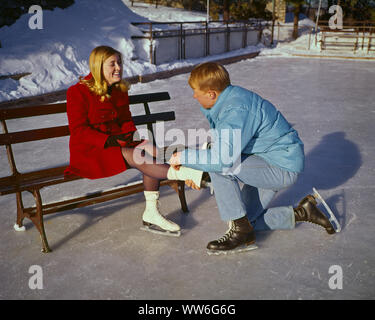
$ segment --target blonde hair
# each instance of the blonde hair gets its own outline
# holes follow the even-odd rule
[[[190,86],[194,89],[198,89],[205,92],[212,90],[216,91],[221,92],[230,84],[230,79],[229,74],[225,68],[221,65],[217,63],[213,62],[208,62],[197,65],[192,71],[189,78],[188,82]]]
[[[108,85],[103,73],[103,63],[110,57],[115,54],[119,56],[122,65],[122,56],[120,52],[108,46],[99,46],[92,50],[89,59],[89,65],[92,78],[86,80],[80,77],[80,82],[88,86],[89,89],[97,95],[99,95],[102,102],[111,96],[108,93]],[[122,80],[114,85],[114,87],[117,88],[123,92],[127,92],[130,86],[129,83],[124,80]],[[122,77],[122,69],[121,71],[121,79]]]

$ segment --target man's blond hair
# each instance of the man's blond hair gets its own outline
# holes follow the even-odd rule
[[[227,86],[231,84],[229,74],[227,70],[223,66],[218,63],[212,62],[207,62],[197,65],[192,71],[189,78],[188,82],[190,86],[194,89],[198,89],[205,92],[212,90],[222,92]]]
[[[122,65],[122,56],[120,52],[111,47],[107,46],[99,46],[92,50],[90,55],[89,62],[90,71],[93,77],[85,81],[82,77],[80,81],[88,86],[91,91],[100,96],[101,101],[104,101],[105,99],[110,97],[107,92],[108,92],[108,85],[105,79],[103,72],[103,65],[106,60],[114,54],[118,55],[120,59]],[[128,91],[130,85],[123,79],[114,85],[117,88],[124,92]],[[122,79],[122,70],[120,76]]]

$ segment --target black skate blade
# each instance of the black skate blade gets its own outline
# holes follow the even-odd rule
[[[162,229],[155,225],[145,225],[141,227],[140,230],[149,232],[165,236],[180,237],[181,235],[181,231],[170,231]]]
[[[231,250],[207,250],[207,254],[210,255],[225,255],[237,253],[245,252],[254,250],[258,248],[258,246],[254,244],[250,244],[252,245],[244,245]]]
[[[317,189],[313,187],[314,197],[320,201],[323,205],[328,213],[328,218],[331,224],[337,233],[341,231],[341,227],[338,221],[330,208],[324,199],[317,190]]]

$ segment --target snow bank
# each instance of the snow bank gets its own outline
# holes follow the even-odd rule
[[[76,0],[74,4],[64,10],[57,8],[52,11],[47,10],[43,11],[43,30],[33,30],[28,27],[28,22],[31,15],[27,14],[22,16],[16,23],[9,27],[0,28],[0,37],[2,45],[0,52],[0,75],[7,75],[23,73],[32,73],[17,81],[10,79],[0,80],[0,101],[49,92],[66,88],[77,81],[78,77],[88,73],[88,58],[92,49],[99,45],[109,45],[122,52],[125,66],[124,76],[130,76],[142,73],[148,69],[153,71],[154,67],[146,62],[133,62],[132,57],[143,55],[135,52],[131,39],[132,35],[139,34],[139,30],[129,23],[133,21],[148,21],[147,19],[134,13],[120,0],[93,1],[89,0]]]
[[[91,50],[98,45],[109,45],[122,52],[124,59],[124,77],[148,74],[159,71],[171,70],[209,60],[257,51],[261,50],[255,46],[215,56],[166,63],[156,66],[149,63],[149,42],[145,41],[139,46],[140,41],[131,42],[131,35],[143,35],[139,28],[132,26],[130,22],[161,21],[165,22],[178,21],[201,21],[206,19],[205,13],[201,13],[166,7],[137,3],[132,8],[129,0],[110,0],[102,1],[76,0],[74,4],[64,10],[57,8],[52,11],[43,11],[43,30],[31,30],[28,26],[28,21],[32,15],[26,14],[10,27],[4,27],[0,29],[0,39],[3,46],[0,50],[0,76],[31,73],[18,81],[11,79],[0,79],[0,102],[30,96],[66,89],[77,81],[80,76],[85,75],[89,72],[88,59]],[[163,55],[160,48],[158,48],[159,54]],[[161,49],[168,51],[169,47]]]

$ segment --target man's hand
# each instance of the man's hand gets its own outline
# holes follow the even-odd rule
[[[189,179],[190,180],[185,180],[185,184],[189,187],[191,187],[191,188],[196,190],[200,190],[200,187],[196,185],[193,181]]]
[[[181,164],[180,160],[181,152],[177,152],[173,154],[170,159],[169,162],[170,165],[175,168],[175,166],[180,166]]]

